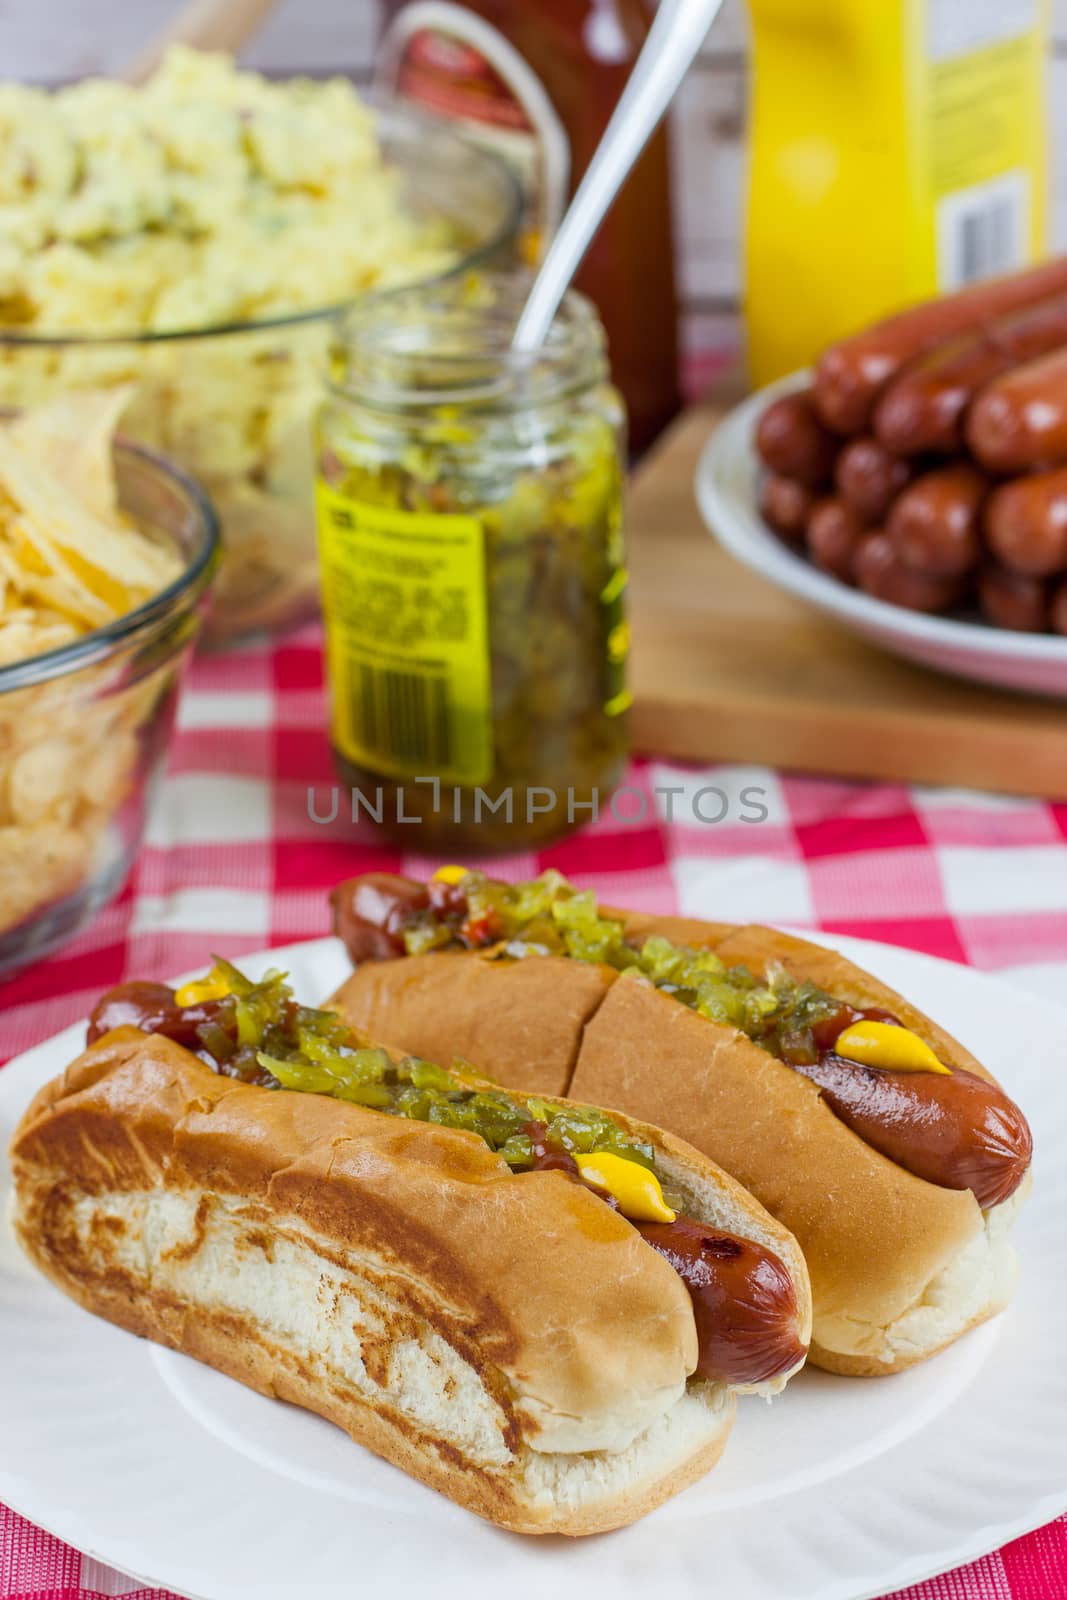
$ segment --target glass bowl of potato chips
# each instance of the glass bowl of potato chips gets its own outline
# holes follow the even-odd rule
[[[176,47],[144,85],[90,78],[51,92],[23,84],[0,84],[0,406],[29,407],[69,389],[129,385],[121,432],[178,463],[204,485],[220,516],[224,554],[208,636],[216,645],[256,631],[282,629],[317,612],[319,593],[313,501],[312,419],[323,381],[333,319],[356,299],[511,258],[522,204],[517,183],[502,159],[396,106],[371,105],[346,80],[272,79],[237,69],[228,58]]]
[[[148,802],[163,770],[182,675],[202,623],[219,556],[218,525],[209,501],[194,481],[143,447],[114,439],[114,421],[129,396],[109,391],[64,397],[37,409],[0,418],[0,977],[7,975],[71,939],[121,887],[142,841]]]

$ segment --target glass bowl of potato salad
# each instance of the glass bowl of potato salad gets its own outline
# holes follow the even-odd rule
[[[113,439],[114,420],[129,400],[124,390],[65,396],[36,409],[0,418],[0,977],[70,940],[121,887],[142,840],[147,803],[162,772],[181,678],[200,628],[219,557],[218,526],[209,501],[194,481],[142,447]]]
[[[220,516],[224,555],[210,627],[211,642],[290,625],[316,611],[318,601],[311,425],[336,312],[359,298],[507,258],[516,237],[520,194],[506,165],[458,137],[397,110],[367,105],[346,79],[273,81],[235,68],[229,58],[176,47],[143,86],[92,78],[52,92],[21,84],[0,84],[0,405],[27,408],[65,391],[114,385],[128,393],[121,433],[177,462],[204,486]]]

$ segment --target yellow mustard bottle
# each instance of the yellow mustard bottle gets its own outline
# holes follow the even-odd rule
[[[1044,0],[748,0],[754,32],[745,277],[749,377],[758,386],[810,362],[825,345],[910,302],[1024,266],[1043,254],[1046,228],[1047,146],[1045,82],[1048,23]]]

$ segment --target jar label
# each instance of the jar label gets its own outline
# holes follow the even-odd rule
[[[492,709],[483,530],[479,519],[465,515],[413,513],[355,501],[318,480],[316,498],[330,685],[333,742],[345,757],[369,770],[400,778],[434,778],[467,786],[487,782],[493,773]]]

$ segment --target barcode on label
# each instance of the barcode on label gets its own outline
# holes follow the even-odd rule
[[[443,674],[413,673],[356,659],[349,663],[348,736],[365,757],[389,767],[436,774],[451,768],[453,759],[447,676]]]
[[[938,277],[941,290],[953,290],[1025,265],[1029,230],[1029,192],[1026,174],[1011,174],[947,196],[938,204]]]
[[[489,649],[484,530],[480,518],[459,514],[399,510],[355,500],[319,479],[316,493],[331,692],[331,730],[334,743],[346,760],[394,778],[436,778],[456,784],[483,785],[494,772],[493,689]]]

